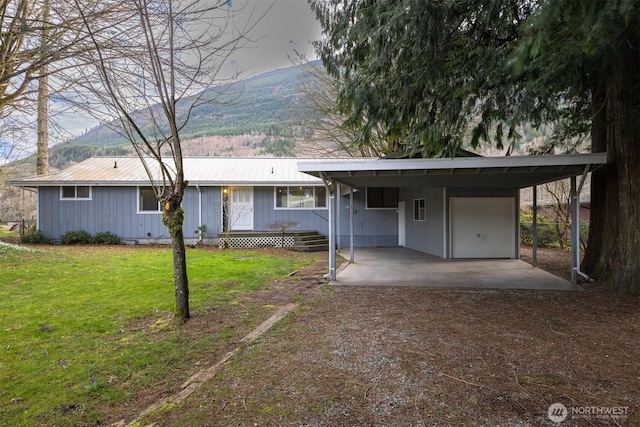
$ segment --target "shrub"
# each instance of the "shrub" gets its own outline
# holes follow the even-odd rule
[[[284,248],[286,230],[290,228],[297,227],[298,223],[294,221],[276,221],[268,225],[269,230],[279,230],[281,233],[281,242],[280,246]]]
[[[537,217],[538,245],[541,247],[551,247],[559,245],[558,236],[553,226],[546,217],[539,215]],[[520,213],[520,227],[521,241],[526,244],[533,244],[533,214]]]
[[[588,220],[581,220],[579,225],[580,229],[580,246],[582,250],[585,250],[587,245],[589,235],[590,227],[590,221]]]
[[[193,232],[196,233],[198,236],[198,240],[197,244],[202,244],[202,242],[206,234],[207,228],[206,224],[203,224],[196,228],[197,229]]]
[[[46,238],[40,230],[30,230],[22,235],[20,238],[21,243],[48,243],[51,241],[47,238]]]
[[[95,234],[92,241],[96,244],[111,245],[116,245],[121,244],[121,239],[115,234],[106,230],[105,232],[100,232]]]
[[[93,243],[93,239],[91,235],[87,232],[83,230],[76,231],[70,231],[61,236],[61,244],[65,245],[80,244],[89,244]]]

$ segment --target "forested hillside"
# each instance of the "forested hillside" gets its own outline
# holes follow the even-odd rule
[[[201,105],[191,112],[191,116],[187,125],[181,133],[190,155],[258,155],[295,155],[295,138],[302,135],[303,130],[295,126],[292,119],[295,111],[300,109],[303,96],[300,91],[303,79],[309,78],[301,67],[294,66],[259,75],[233,84],[209,89],[203,96],[208,99],[214,99],[213,102]],[[108,154],[127,154],[129,142],[107,125],[101,124],[78,137],[65,143],[51,148],[51,167],[60,168],[93,155]],[[182,109],[181,114],[186,114],[186,109]],[[237,136],[247,136],[244,139]]]

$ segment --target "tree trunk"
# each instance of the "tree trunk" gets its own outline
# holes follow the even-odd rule
[[[606,84],[606,101],[607,123],[606,134],[608,159],[606,197],[606,227],[604,235],[604,269],[607,274],[607,279],[619,289],[633,295],[640,295],[640,125],[640,91],[638,80],[640,73],[640,51],[638,47],[639,37],[632,37],[613,66]]]
[[[189,305],[189,296],[187,272],[186,253],[184,242],[183,226],[184,218],[184,212],[180,205],[182,197],[172,193],[164,202],[162,219],[168,230],[171,236],[174,270],[175,304],[174,313],[174,317],[184,320],[190,318]]]
[[[48,79],[46,75],[39,78],[39,82],[37,108],[37,143],[36,166],[36,174],[39,175],[47,174],[49,170],[48,139]]]
[[[42,75],[38,80],[37,118],[37,143],[36,166],[36,175],[48,174],[49,170],[48,133],[48,103],[49,99],[48,84],[48,68],[45,64],[40,71]],[[43,25],[41,45],[46,45],[48,35],[49,5],[49,1],[44,1],[42,19]]]
[[[591,175],[591,202],[590,217],[588,241],[581,266],[582,270],[595,279],[603,278],[604,268],[604,241],[606,218],[606,191],[607,169],[606,165],[594,171]],[[606,96],[604,86],[600,86],[592,90],[591,110],[592,116],[591,136],[592,142],[592,153],[599,153],[606,152]]]

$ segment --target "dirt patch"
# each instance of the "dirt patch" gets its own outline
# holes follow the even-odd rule
[[[567,280],[571,280],[571,254],[570,250],[564,250],[556,248],[538,248],[537,255],[537,266],[542,269]],[[520,259],[530,264],[533,264],[533,254],[532,247],[527,245],[522,245],[520,249]],[[578,282],[584,282],[585,280],[581,276]]]
[[[327,285],[322,276],[326,271],[326,257],[297,273],[272,283],[269,287],[246,296],[242,306],[278,307],[295,300],[301,307],[258,340],[248,344],[209,381],[183,403],[143,419],[146,425],[155,422],[162,426],[294,425],[303,426],[399,425],[406,426],[493,425],[514,426],[556,425],[548,416],[549,406],[561,402],[569,413],[562,426],[639,425],[638,410],[640,403],[640,314],[638,300],[591,282],[584,292],[339,287]],[[569,271],[568,253],[542,248],[538,254],[539,266],[564,277]],[[232,322],[242,311],[234,308],[219,313],[218,323]],[[188,327],[206,329],[205,312]],[[128,410],[145,409],[132,402]]]

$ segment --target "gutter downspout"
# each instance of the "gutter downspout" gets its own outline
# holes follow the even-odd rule
[[[198,228],[200,231],[203,224],[202,223],[202,194],[200,186],[196,182],[196,188],[198,192]],[[198,233],[198,243],[202,243],[203,237],[203,233],[199,232]]]
[[[336,232],[335,227],[335,195],[331,188],[331,182],[324,172],[321,172],[320,175],[326,190],[329,195],[329,216],[328,220],[329,248],[329,273],[325,277],[333,281],[336,281],[336,253],[335,236]]]
[[[537,267],[537,260],[538,238],[537,215],[537,185],[534,185],[532,190],[533,196],[533,212],[532,235],[532,265],[534,268]]]
[[[198,193],[198,208],[199,206],[198,213],[198,222],[199,226],[202,226],[202,193],[199,184],[196,184],[196,186]]]
[[[341,208],[341,185],[338,183],[336,186],[336,242],[337,252],[340,253],[342,248],[341,247],[340,237],[341,231],[341,222],[340,218]]]

